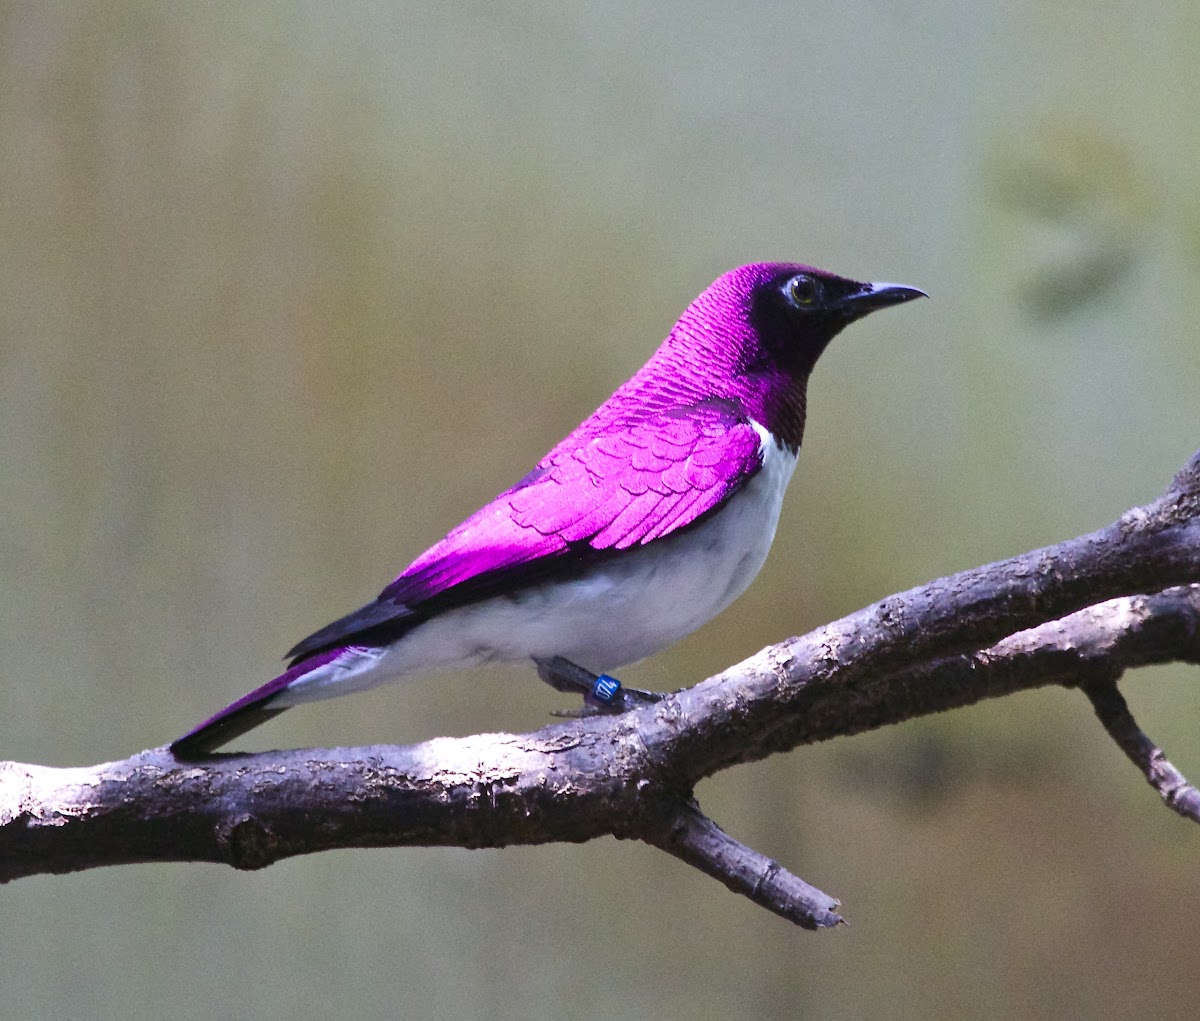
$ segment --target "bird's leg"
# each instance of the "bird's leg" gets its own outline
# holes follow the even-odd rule
[[[617,714],[657,702],[665,697],[665,693],[651,692],[625,687],[617,680],[607,675],[597,675],[562,657],[533,658],[540,678],[557,691],[582,696],[584,704],[580,710],[566,711],[555,714],[566,716],[586,716],[601,713]]]

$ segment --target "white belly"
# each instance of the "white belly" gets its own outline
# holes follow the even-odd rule
[[[776,444],[767,432],[756,425],[764,440],[764,468],[726,505],[701,525],[640,548],[631,549],[594,568],[581,578],[544,584],[446,612],[418,626],[385,649],[359,649],[300,678],[276,700],[280,706],[349,693],[408,676],[493,662],[516,662],[558,655],[598,673],[642,659],[677,641],[711,619],[741,594],[761,569],[773,540],[785,490],[796,463],[796,456]]]

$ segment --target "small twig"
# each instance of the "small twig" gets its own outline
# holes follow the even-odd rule
[[[1167,806],[1182,816],[1200,823],[1200,793],[1166,757],[1164,753],[1139,728],[1115,682],[1100,681],[1085,685],[1082,689],[1091,702],[1097,716],[1108,733],[1129,758],[1142,772],[1148,782],[1159,792]]]
[[[840,902],[807,883],[773,860],[732,838],[700,811],[695,800],[680,805],[661,832],[644,837],[652,844],[719,880],[729,889],[746,897],[756,904],[802,927],[813,930],[845,923],[836,910]]]

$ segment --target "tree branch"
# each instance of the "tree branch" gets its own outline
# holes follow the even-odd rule
[[[29,875],[145,861],[210,861],[257,869],[285,857],[339,847],[438,845],[475,847],[587,840],[605,833],[658,846],[785,918],[811,928],[837,924],[836,902],[728,835],[701,814],[691,795],[698,780],[722,769],[796,747],[1048,684],[1083,687],[1109,732],[1179,813],[1200,822],[1197,793],[1137,729],[1114,685],[1126,668],[1171,660],[1200,663],[1200,451],[1159,499],[1097,532],[910,589],[798,638],[782,642],[695,686],[619,715],[598,715],[556,723],[526,735],[492,734],[418,744],[215,756],[201,763],[179,763],[163,747],[96,767],[68,769],[0,762],[0,882]]]

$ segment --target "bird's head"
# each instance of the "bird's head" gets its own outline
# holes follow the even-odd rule
[[[743,266],[725,273],[692,302],[674,328],[664,348],[679,368],[710,392],[739,401],[746,412],[789,443],[798,446],[803,427],[806,382],[816,362],[832,338],[852,322],[876,310],[926,296],[919,290],[905,285],[855,281],[805,265],[788,263],[760,263]]]
[[[752,361],[777,365],[789,373],[808,375],[830,340],[849,324],[879,309],[926,296],[921,290],[899,284],[855,281],[806,266],[791,264],[769,264],[744,267],[729,274],[735,289],[744,288],[746,317],[752,329],[758,351]]]

